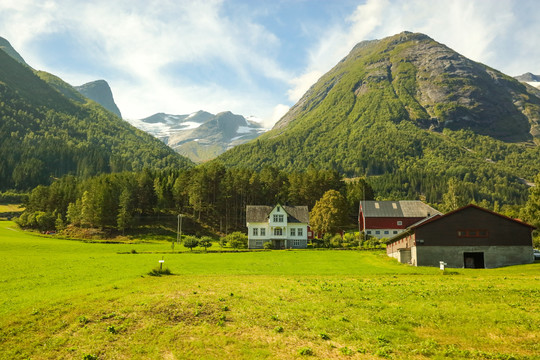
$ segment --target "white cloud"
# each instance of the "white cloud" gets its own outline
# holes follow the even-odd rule
[[[222,1],[118,1],[100,0],[89,2],[70,0],[50,1],[37,6],[28,0],[0,4],[0,33],[12,43],[32,66],[55,73],[74,85],[93,80],[92,76],[106,77],[100,74],[89,74],[87,69],[48,67],[47,59],[43,59],[31,45],[42,35],[66,32],[78,42],[79,51],[84,52],[89,61],[107,69],[107,80],[111,85],[118,104],[125,117],[142,117],[158,111],[168,111],[173,113],[194,111],[200,109],[211,111],[231,110],[235,107],[241,111],[252,103],[263,104],[270,112],[274,104],[268,104],[268,94],[261,95],[260,85],[254,77],[263,77],[272,81],[285,82],[292,77],[270,56],[281,41],[264,27],[246,18],[232,18],[233,14],[224,14]],[[246,94],[233,93],[227,84],[197,84],[190,80],[190,73],[181,74],[185,66],[192,68],[205,64],[210,68],[219,63],[218,69],[230,69],[228,76],[234,76],[234,86],[244,85]],[[170,66],[174,67],[178,74],[170,75]],[[208,74],[208,78],[212,78],[215,74]]]
[[[272,115],[270,118],[264,119],[263,123],[265,127],[270,128],[278,121],[288,112],[289,108],[289,106],[283,104],[279,104],[274,107]]]
[[[304,42],[285,46],[289,38],[277,38],[270,24],[259,19],[272,16],[280,9],[279,5],[239,4],[232,0],[193,1],[189,0],[99,0],[84,2],[76,0],[2,0],[0,4],[0,35],[8,39],[31,66],[51,72],[76,85],[102,77],[110,83],[116,100],[125,117],[141,118],[159,111],[171,113],[188,113],[202,109],[212,112],[228,110],[245,115],[255,115],[266,120],[266,124],[276,121],[284,114],[288,101],[295,102],[325,73],[346,56],[356,43],[368,39],[379,39],[406,30],[424,33],[469,57],[513,75],[528,71],[540,73],[538,62],[540,55],[540,23],[534,19],[539,9],[537,0],[406,0],[365,0],[344,19],[328,18],[328,23],[321,24],[320,19],[313,23],[302,12],[297,14]],[[57,48],[58,53],[69,51],[80,54],[93,68],[78,68],[71,64],[58,64],[44,57],[37,45],[43,39],[66,34],[73,49]],[[292,72],[290,64],[279,63],[277,53],[285,48],[296,48],[299,56],[306,57],[303,71]],[[193,80],[191,71],[203,71],[204,84]],[[273,9],[265,15],[265,6]],[[342,6],[338,1],[333,6]]]

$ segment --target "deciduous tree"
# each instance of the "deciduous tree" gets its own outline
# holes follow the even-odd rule
[[[316,233],[335,233],[339,231],[341,227],[347,224],[347,203],[342,194],[335,190],[328,190],[316,203],[310,214],[310,223],[312,230]]]

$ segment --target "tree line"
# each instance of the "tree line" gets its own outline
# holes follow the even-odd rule
[[[56,180],[49,186],[41,185],[32,190],[25,205],[26,209],[19,219],[19,224],[24,227],[39,229],[43,231],[56,229],[60,230],[69,225],[81,227],[106,228],[122,232],[136,227],[147,218],[154,218],[165,215],[185,214],[216,232],[225,233],[245,228],[246,205],[273,205],[277,204],[304,205],[311,209],[327,190],[335,190],[344,196],[348,224],[356,224],[359,201],[363,198],[374,199],[374,191],[364,179],[345,181],[338,172],[310,167],[303,172],[288,173],[269,166],[258,172],[249,169],[237,168],[228,169],[218,162],[212,162],[195,168],[171,170],[145,170],[141,172],[126,172],[101,175],[89,178],[81,178],[69,175]]]

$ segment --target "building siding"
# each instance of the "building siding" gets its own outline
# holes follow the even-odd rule
[[[532,235],[530,226],[508,219],[471,207],[446,217],[442,217],[430,223],[425,224],[415,230],[417,240],[424,240],[423,244],[418,246],[513,246],[519,245],[532,247]],[[458,231],[469,229],[482,229],[488,232],[487,237],[462,237],[458,236]]]
[[[447,267],[454,268],[465,268],[464,253],[483,253],[484,263],[485,268],[492,268],[515,265],[532,263],[534,260],[532,254],[531,246],[521,246],[516,246],[429,246],[415,247],[411,255],[414,259],[414,264],[418,266],[439,266],[440,261],[445,261]]]

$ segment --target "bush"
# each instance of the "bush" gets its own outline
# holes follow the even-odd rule
[[[150,276],[159,276],[157,277],[164,275],[172,275],[172,273],[169,268],[162,269],[158,268],[155,268],[148,272],[149,277]]]
[[[234,232],[226,236],[227,241],[230,245],[232,247],[236,249],[243,248],[247,248],[248,243],[248,239],[247,235],[246,235],[241,232]]]
[[[222,248],[226,246],[227,246],[227,238],[225,237],[221,237],[219,240],[218,244],[219,242],[219,244]]]
[[[199,242],[199,246],[200,246],[206,249],[204,250],[207,251],[207,248],[211,247],[213,239],[212,238],[208,236],[203,236]]]
[[[263,246],[264,249],[269,250],[273,249],[273,246],[271,241],[268,241],[264,243]]]
[[[199,241],[196,237],[192,236],[185,236],[183,243],[184,247],[189,248],[191,252],[191,250],[199,245]]]

